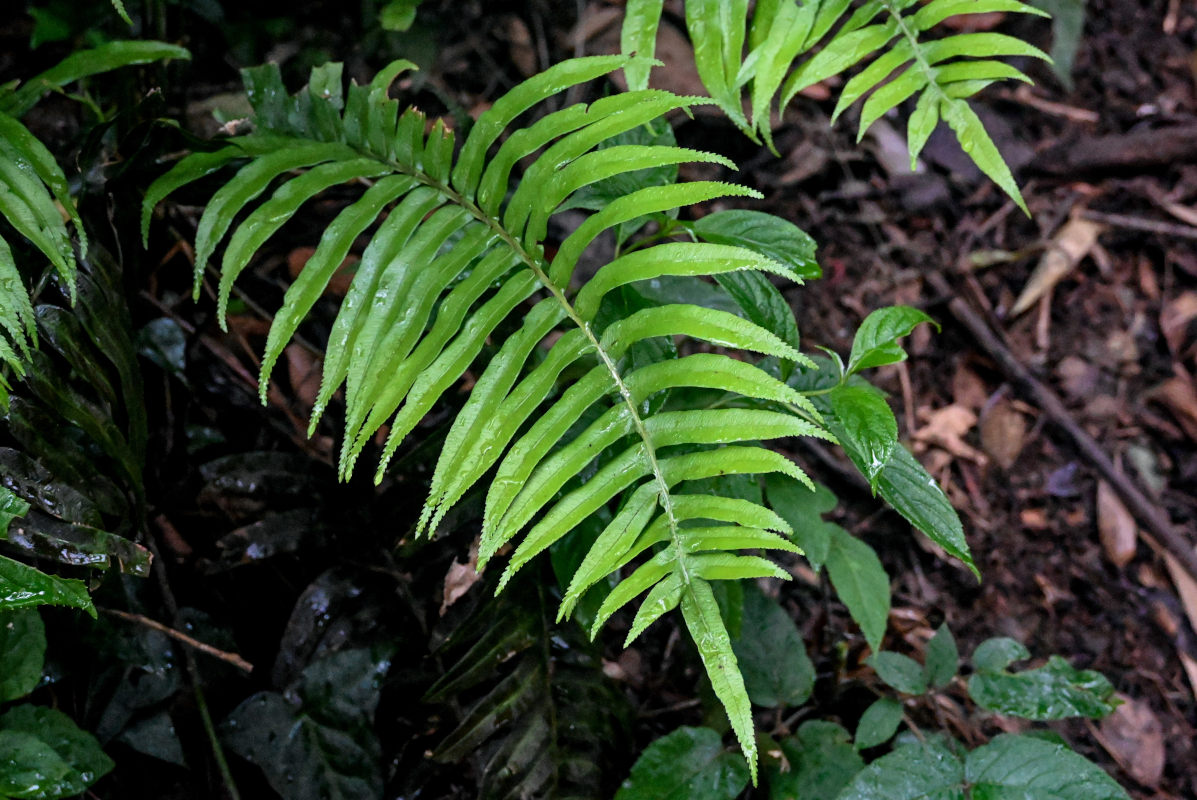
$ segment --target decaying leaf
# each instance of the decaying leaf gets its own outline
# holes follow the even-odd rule
[[[1016,462],[1023,448],[1027,431],[1027,423],[1025,417],[1013,408],[1009,401],[1003,399],[993,404],[982,413],[980,420],[980,435],[983,451],[1004,469],[1009,470]]]
[[[1197,442],[1197,389],[1194,385],[1192,378],[1180,372],[1175,377],[1168,379],[1148,393],[1148,397],[1166,406],[1189,438]]]
[[[1137,528],[1134,518],[1108,483],[1099,480],[1096,495],[1097,519],[1101,543],[1108,559],[1118,567],[1123,567],[1135,557],[1137,543]]]
[[[1191,291],[1185,291],[1171,301],[1166,302],[1161,310],[1159,323],[1162,334],[1171,352],[1178,357],[1188,337],[1187,333],[1190,325],[1197,317],[1197,292]]]
[[[1103,229],[1101,225],[1079,217],[1073,217],[1056,233],[1011,310],[1011,316],[1018,316],[1029,309],[1062,279],[1068,275],[1096,244],[1098,236]]]
[[[967,408],[959,404],[953,404],[933,411],[920,408],[919,415],[925,424],[911,435],[915,441],[938,447],[958,457],[983,465],[988,461],[985,455],[965,442],[962,437],[968,433],[977,423],[977,415]]]
[[[1157,788],[1162,777],[1166,758],[1162,725],[1147,703],[1119,695],[1123,703],[1109,716],[1102,721],[1095,734],[1103,746],[1126,771],[1139,783],[1150,788]]]
[[[477,568],[479,541],[476,537],[471,545],[466,563],[462,564],[455,559],[451,564],[445,578],[443,590],[443,598],[439,613],[442,617],[449,607],[462,597],[480,578]]]

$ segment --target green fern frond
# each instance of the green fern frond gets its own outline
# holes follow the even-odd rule
[[[704,101],[655,90],[632,91],[549,113],[523,128],[511,128],[518,116],[570,87],[646,63],[641,59],[607,55],[564,62],[514,88],[479,118],[454,157],[454,132],[388,97],[388,84],[407,64],[394,65],[368,86],[351,85],[342,97],[339,66],[317,69],[307,89],[288,96],[275,66],[246,72],[256,130],[228,140],[219,151],[187,156],[149,188],[142,223],[170,192],[237,161],[237,170],[214,195],[197,225],[196,281],[226,236],[218,294],[221,324],[233,281],[265,241],[305,202],[336,183],[359,183],[369,187],[334,219],[286,297],[269,334],[262,366],[262,391],[283,349],[359,236],[372,231],[332,329],[312,425],[344,385],[347,421],[339,467],[344,478],[381,427],[390,425],[376,480],[404,439],[480,357],[502,324],[519,326],[493,350],[447,435],[418,528],[435,531],[447,511],[492,469],[480,546],[480,566],[519,540],[499,585],[598,511],[622,497],[621,511],[598,539],[568,591],[563,616],[592,585],[643,555],[646,559],[603,604],[602,620],[646,591],[635,632],[679,604],[746,756],[755,769],[755,747],[749,703],[709,585],[711,581],[789,575],[765,559],[739,551],[796,550],[783,535],[787,525],[764,506],[687,493],[684,483],[724,475],[780,472],[810,483],[796,465],[758,442],[792,436],[829,437],[806,399],[761,368],[714,351],[640,366],[628,355],[644,341],[682,336],[711,347],[744,351],[811,366],[811,362],[771,331],[731,313],[681,303],[611,315],[611,299],[630,284],[680,276],[724,275],[744,271],[801,279],[767,253],[729,244],[670,242],[633,248],[614,258],[578,289],[573,287],[578,258],[599,235],[626,222],[720,197],[757,195],[746,188],[708,181],[637,189],[592,215],[550,257],[545,247],[549,220],[576,192],[604,180],[661,164],[730,162],[718,155],[673,146],[605,143],[675,110]],[[677,386],[717,389],[759,404],[752,408],[659,410],[649,399]],[[516,164],[529,162],[513,192],[508,191]]]
[[[773,149],[770,116],[775,104],[780,114],[800,91],[872,59],[843,86],[832,119],[862,100],[859,138],[879,118],[916,95],[918,104],[907,129],[912,165],[940,119],[948,123],[968,156],[1026,212],[1025,204],[1011,172],[966,99],[999,79],[1031,80],[1021,70],[995,59],[1013,57],[1050,58],[1042,51],[1014,37],[997,33],[963,33],[925,40],[924,35],[952,15],[1009,12],[1048,16],[1044,11],[1016,0],[935,0],[922,6],[915,0],[869,0],[851,12],[851,0],[761,0],[750,14],[748,1],[688,0],[684,7],[699,76],[715,102],[754,141],[761,137]],[[663,0],[629,0],[624,26],[623,49],[651,57]],[[639,65],[626,73],[631,88],[647,88],[648,71]],[[743,112],[746,100],[751,114]]]
[[[48,92],[85,77],[131,65],[167,58],[189,58],[188,50],[159,42],[116,41],[72,54],[58,64],[14,89],[7,87],[0,88],[0,216],[50,262],[74,303],[76,294],[77,257],[66,222],[70,222],[78,238],[79,258],[86,258],[88,246],[86,232],[70,194],[68,180],[50,152],[18,119]],[[37,341],[31,302],[8,242],[0,235],[0,365],[7,365],[18,377],[24,374],[31,352]],[[0,377],[0,403],[6,397]]]

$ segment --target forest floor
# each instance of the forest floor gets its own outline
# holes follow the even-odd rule
[[[893,512],[880,511],[866,488],[832,454],[803,448],[793,454],[823,478],[843,500],[838,522],[875,545],[894,579],[890,636],[917,651],[945,619],[967,652],[986,637],[1005,634],[1023,642],[1035,655],[1064,654],[1077,667],[1106,673],[1126,703],[1102,723],[1069,722],[1056,727],[1082,752],[1110,770],[1138,798],[1197,798],[1197,583],[1074,434],[1095,441],[1123,481],[1172,522],[1181,540],[1197,542],[1197,5],[1190,0],[1089,0],[1069,89],[1047,67],[1034,67],[1035,87],[998,87],[981,95],[980,113],[1019,177],[1032,215],[1029,219],[971,166],[947,131],[939,130],[922,155],[921,170],[911,173],[901,132],[904,122],[886,117],[856,146],[851,118],[830,125],[834,87],[816,86],[777,122],[778,158],[745,138],[716,114],[674,120],[679,143],[729,155],[742,169],[682,170],[685,177],[717,178],[750,184],[765,194],[751,205],[794,221],[818,241],[823,279],[789,289],[805,344],[848,352],[852,332],[871,309],[890,304],[917,305],[942,323],[943,330],[918,329],[909,341],[910,361],[880,370],[877,382],[890,393],[904,439],[945,487],[963,520],[983,581],[935,551]],[[304,348],[288,349],[288,376],[263,410],[256,405],[255,356],[268,326],[255,309],[275,307],[281,276],[307,253],[302,230],[247,276],[244,302],[226,336],[186,299],[186,247],[152,252],[140,312],[167,313],[191,328],[187,389],[147,383],[167,401],[151,413],[152,439],[164,454],[152,480],[157,499],[154,526],[179,604],[234,631],[241,656],[261,665],[274,663],[273,682],[281,687],[301,656],[285,652],[296,598],[313,604],[310,626],[328,623],[329,596],[338,600],[346,637],[364,628],[408,624],[366,619],[379,608],[343,576],[401,568],[375,564],[360,552],[330,563],[263,568],[249,563],[302,549],[347,551],[330,526],[352,531],[382,517],[407,519],[421,499],[389,486],[376,497],[368,481],[326,490],[322,463],[332,459],[333,427],[306,441],[306,411],[319,381]],[[524,76],[572,54],[612,52],[620,4],[425,2],[426,24],[443,26],[437,36],[403,41],[413,48],[426,47],[426,99],[476,112]],[[187,124],[197,133],[211,134],[210,112],[237,90],[237,67],[265,58],[346,60],[348,75],[367,77],[387,60],[355,38],[354,28],[325,24],[335,4],[316,4],[326,16],[300,21],[269,47],[259,38],[222,36],[206,55],[199,22],[190,44],[209,69],[187,89]],[[637,734],[642,745],[679,724],[694,723],[693,688],[669,667],[668,632],[655,632],[644,649],[621,655],[612,636],[607,666],[652,721]],[[812,650],[849,625],[846,615],[824,603],[816,576],[803,574],[785,597]],[[208,433],[245,449],[291,450],[282,460],[233,468],[185,466]],[[661,85],[686,94],[702,94],[676,17],[659,54],[665,63]],[[940,722],[967,741],[995,732],[949,701],[939,710]],[[1063,408],[1050,411],[1017,373],[1020,364]],[[257,524],[265,497],[286,513],[285,527]],[[155,778],[157,796],[192,796],[178,777]],[[1016,30],[1046,48],[1050,27],[1032,22]],[[213,690],[213,706],[227,707],[247,693]],[[31,126],[43,136],[56,135],[51,122],[31,117]],[[436,566],[435,592],[454,553],[447,550]],[[326,219],[340,206],[336,196],[313,214]],[[264,495],[245,489],[250,481],[274,481]],[[120,778],[127,798],[142,777]],[[244,680],[231,668],[218,675],[232,685]],[[272,673],[264,668],[253,675],[260,689]],[[184,736],[186,745],[204,748],[202,736]],[[255,619],[240,618],[238,609],[254,607]]]

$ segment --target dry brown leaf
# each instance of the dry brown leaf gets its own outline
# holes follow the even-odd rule
[[[1179,373],[1177,376],[1169,379],[1149,392],[1148,396],[1168,408],[1190,439],[1197,441],[1197,392],[1190,377]]]
[[[983,450],[1003,469],[1009,470],[1017,460],[1023,448],[1027,431],[1027,425],[1025,417],[1013,408],[1007,400],[999,400],[982,413],[980,421],[980,436]]]
[[[1079,399],[1091,396],[1096,389],[1100,376],[1100,370],[1089,362],[1077,356],[1069,355],[1062,359],[1057,365],[1055,371],[1064,392],[1071,397]]]
[[[1073,217],[1059,229],[1012,307],[1010,316],[1017,316],[1025,312],[1061,280],[1068,275],[1096,244],[1097,238],[1103,229],[1101,225],[1079,217]]]
[[[1109,560],[1118,567],[1123,567],[1134,558],[1137,547],[1137,528],[1134,518],[1108,483],[1099,480],[1096,495],[1097,519],[1101,543]]]
[[[1162,777],[1165,765],[1165,752],[1163,726],[1148,704],[1122,695],[1117,696],[1124,703],[1102,721],[1095,735],[1103,746],[1126,771],[1139,783],[1150,788],[1157,787]]]
[[[312,408],[319,394],[322,372],[320,359],[298,343],[292,343],[285,348],[284,352],[287,362],[289,379],[296,401],[307,410]]]
[[[356,256],[349,255],[329,280],[323,292],[324,296],[342,297],[347,293],[354,276],[354,267],[360,259]],[[292,280],[297,279],[302,270],[317,249],[310,246],[295,247],[288,253],[287,260],[288,271]]]
[[[920,408],[919,415],[925,424],[911,435],[914,440],[938,447],[957,457],[966,459],[984,466],[988,461],[985,455],[965,442],[962,437],[970,431],[977,423],[977,416],[969,409],[959,404],[954,404],[932,411]]]
[[[511,61],[524,76],[528,77],[537,72],[537,58],[533,38],[525,22],[517,16],[511,16],[508,20],[506,33],[509,46],[509,54]]]
[[[1159,324],[1162,333],[1173,355],[1178,357],[1186,341],[1188,328],[1191,322],[1197,318],[1197,292],[1185,291],[1175,298],[1165,303],[1160,314]]]
[[[982,379],[972,370],[963,364],[958,364],[954,373],[952,381],[952,397],[955,403],[966,407],[974,411],[978,411],[987,403],[989,394]]]
[[[442,604],[439,613],[442,617],[449,607],[462,597],[481,577],[476,568],[478,555],[479,539],[475,538],[471,545],[466,563],[462,564],[454,559],[445,575]]]
[[[944,27],[952,30],[974,32],[988,31],[993,29],[1003,22],[1006,16],[1004,12],[988,12],[977,14],[960,14],[948,17],[941,23]]]

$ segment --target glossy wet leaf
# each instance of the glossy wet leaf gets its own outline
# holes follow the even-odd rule
[[[848,732],[838,724],[821,720],[810,720],[802,724],[794,735],[780,741],[789,770],[773,767],[769,770],[769,800],[834,800],[840,792],[864,766],[864,761],[851,744]]]
[[[847,374],[852,374],[861,370],[903,361],[908,357],[896,340],[908,335],[919,323],[928,322],[939,327],[935,321],[922,311],[906,306],[894,306],[874,311],[868,315],[857,330],[847,365]]]
[[[46,644],[45,631],[39,612],[35,609],[0,611],[0,704],[23,697],[33,691],[41,680]]]
[[[881,651],[874,654],[869,660],[870,664],[885,683],[891,687],[907,694],[920,695],[926,692],[927,688],[923,666],[913,659],[905,655],[889,651]]]
[[[877,481],[877,492],[896,510],[914,526],[953,556],[961,560],[974,574],[979,576],[966,541],[960,517],[932,476],[905,447],[897,445],[889,461],[879,474]],[[849,450],[849,454],[855,462],[859,456]]]
[[[802,704],[810,695],[815,677],[814,668],[807,654],[803,640],[793,620],[781,605],[751,583],[744,587],[743,616],[739,637],[733,640],[733,646],[749,697],[754,704],[767,707],[784,707]]]
[[[864,750],[884,743],[894,736],[902,720],[903,711],[902,706],[896,699],[884,697],[873,702],[862,715],[856,728],[855,747],[859,750]]]
[[[8,531],[11,521],[24,516],[29,510],[29,504],[4,486],[0,486],[0,539],[7,538]]]
[[[837,594],[859,626],[871,648],[878,652],[886,628],[890,606],[889,578],[872,547],[838,526],[833,526],[829,528],[830,542],[826,564],[828,574]]]
[[[43,605],[52,605],[73,607],[85,610],[94,618],[96,614],[85,584],[79,580],[61,578],[45,574],[34,568],[0,554],[0,613],[13,609],[28,608]]]
[[[113,567],[124,573],[142,577],[149,575],[152,556],[147,548],[121,536],[86,525],[56,520],[38,512],[32,512],[23,522],[18,530],[10,531],[9,541],[30,556],[50,559],[72,566],[83,566],[105,569]]]
[[[127,745],[138,752],[151,756],[167,763],[183,766],[187,765],[182,744],[173,722],[168,712],[164,711],[129,726],[117,737],[117,741]]]
[[[969,754],[965,762],[965,778],[971,786],[971,797],[975,800],[1002,800],[1006,798],[1050,798],[1054,800],[1130,800],[1127,792],[1099,767],[1063,744],[1047,741],[1037,737],[1003,734]]]
[[[328,797],[381,798],[383,793],[381,750],[372,728],[381,682],[390,664],[390,648],[355,648],[334,653],[307,666],[287,697],[273,692],[261,692],[247,699],[233,711],[223,725],[222,734],[230,749],[262,768],[271,786],[286,800],[321,800]]]
[[[1010,672],[1002,668],[987,669],[979,668],[968,680],[968,690],[971,698],[984,708],[1004,714],[1036,720],[1049,720],[1075,717],[1102,718],[1115,709],[1113,700],[1114,688],[1100,672],[1074,669],[1064,658],[1053,655],[1043,667],[1016,672]],[[990,666],[996,667],[997,661],[989,661]]]
[[[842,429],[837,431],[842,444],[847,439],[863,461],[865,476],[875,491],[879,475],[889,462],[898,442],[898,431],[896,419],[883,395],[872,387],[855,385],[842,385],[836,387],[828,396],[832,411]]]
[[[616,800],[734,800],[748,784],[749,774],[743,759],[735,752],[724,747],[720,734],[709,728],[682,727],[650,744],[637,761],[616,796]]]
[[[103,751],[92,735],[80,729],[70,717],[57,710],[31,705],[20,705],[0,716],[0,794],[33,800],[65,797],[79,794],[113,769],[114,763]]]

